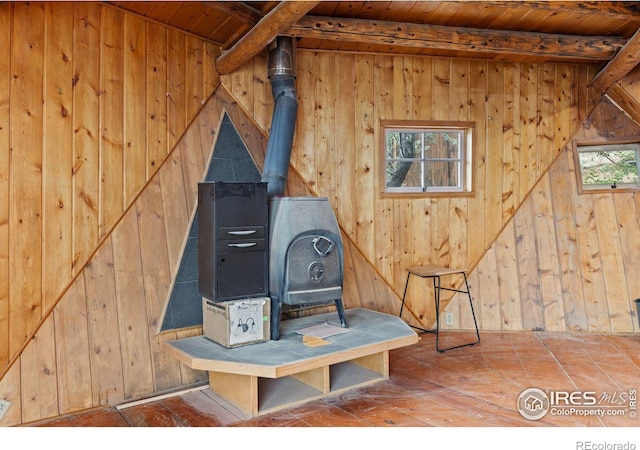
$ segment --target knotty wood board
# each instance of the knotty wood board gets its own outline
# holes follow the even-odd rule
[[[85,298],[85,285],[82,277],[67,292],[63,301],[58,304],[54,311],[55,336],[58,385],[58,391],[61,410],[72,412],[87,409],[92,406],[92,391],[89,334],[86,320],[78,320],[78,317],[87,317],[87,306]]]
[[[42,271],[43,287],[43,307],[46,311],[53,306],[59,294],[71,278],[72,272],[72,264],[59,264],[55,261],[72,261],[72,223],[73,212],[72,201],[72,173],[70,169],[73,165],[73,133],[71,116],[73,96],[73,36],[66,31],[73,28],[73,15],[68,15],[66,7],[55,2],[46,4],[45,11],[46,49],[44,63],[49,69],[44,73],[44,89],[45,107],[43,159],[43,192],[47,193],[43,197],[43,237],[42,241],[43,263]]]
[[[100,199],[99,188],[100,155],[98,151],[100,143],[100,113],[99,98],[94,87],[100,84],[100,5],[94,2],[78,2],[74,27],[76,34],[74,53],[75,64],[74,83],[74,100],[72,117],[74,134],[73,177],[73,230],[72,234],[73,244],[73,259],[72,266],[75,275],[79,271],[97,246],[99,237],[99,203]]]
[[[146,30],[146,41],[147,47],[145,71],[147,75],[146,88],[146,127],[147,131],[146,150],[146,170],[150,177],[158,170],[170,150],[168,143],[167,128],[168,101],[167,96],[167,64],[168,32],[166,28],[154,23],[149,22],[145,24]]]
[[[168,110],[167,116],[168,138],[168,145],[173,150],[187,124],[186,111],[186,91],[185,86],[186,80],[185,67],[186,69],[185,40],[185,36],[177,31],[170,28],[168,30],[168,54],[167,71],[168,75],[167,88]]]
[[[142,88],[150,77],[146,71],[146,62],[145,55],[147,51],[145,20],[140,17],[125,14],[123,29],[124,40],[123,59],[124,83],[123,87],[124,101],[123,143],[124,197],[124,206],[129,205],[134,199],[148,179],[147,170],[147,134],[146,123],[148,115],[146,108],[139,106],[146,104],[146,89]]]
[[[113,245],[113,254],[117,309],[123,372],[125,399],[135,398],[147,392],[153,391],[153,381],[148,320],[145,302],[134,299],[145,299],[145,294],[143,280],[140,276],[142,272],[139,233],[136,211],[134,207],[125,215],[112,235]]]
[[[162,208],[162,195],[159,177],[155,177],[143,192],[135,206],[140,238],[141,263],[147,319],[147,323],[151,349],[154,386],[158,390],[164,390],[180,384],[178,362],[165,353],[163,342],[176,337],[175,333],[168,333],[168,336],[158,334],[159,325],[162,320],[165,302],[168,297],[170,289],[171,271],[168,255],[167,246],[161,244],[168,239],[163,215],[158,213]]]
[[[100,84],[103,91],[100,101],[101,127],[101,145],[100,178],[101,182],[100,213],[100,237],[104,236],[117,222],[124,210],[124,148],[123,144],[124,88],[123,72],[124,68],[124,16],[111,9],[104,9],[101,14],[101,23],[105,26],[101,27],[101,66],[100,70],[101,78]]]
[[[4,367],[9,361],[9,249],[9,196],[3,194],[9,192],[10,130],[6,127],[0,127],[0,194],[0,233],[0,342],[7,343],[0,346],[0,367]],[[10,74],[11,59],[5,53],[0,59],[0,123],[9,123],[10,107]],[[0,6],[0,48],[10,49],[10,17],[8,13],[12,7],[10,3],[5,3]]]
[[[14,3],[12,28],[13,35],[22,36],[21,45],[11,45],[11,83],[10,88],[11,138],[10,149],[19,150],[20,158],[12,157],[9,164],[10,182],[7,194],[9,201],[9,278],[9,340],[5,343],[11,356],[15,355],[38,324],[43,314],[42,283],[42,242],[43,230],[42,217],[43,113],[42,95],[44,80],[33,67],[44,67],[44,3]]]

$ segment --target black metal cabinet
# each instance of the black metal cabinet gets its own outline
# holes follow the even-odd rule
[[[198,184],[198,249],[199,291],[202,296],[213,301],[219,302],[242,298],[268,296],[268,215],[267,184],[260,182],[206,182]]]

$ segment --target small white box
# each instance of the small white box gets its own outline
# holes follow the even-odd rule
[[[270,297],[261,297],[221,302],[216,302],[203,298],[203,332],[204,336],[228,348],[270,340]]]

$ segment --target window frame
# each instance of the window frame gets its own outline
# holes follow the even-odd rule
[[[465,197],[474,195],[474,184],[475,180],[473,166],[475,122],[465,121],[412,120],[399,120],[381,119],[380,123],[379,154],[379,172],[380,193],[381,197]],[[393,188],[389,190],[386,183],[387,157],[386,139],[388,130],[397,131],[401,130],[422,132],[450,130],[461,131],[464,137],[464,147],[461,151],[458,172],[461,178],[460,187],[452,188],[440,186],[422,190],[406,188]]]
[[[604,149],[608,146],[637,145],[636,153],[638,158],[640,158],[640,135],[622,139],[608,139],[586,140],[572,140],[572,146],[576,177],[576,182],[579,194],[595,194],[623,192],[635,192],[640,191],[640,183],[630,183],[611,185],[583,185],[582,168],[580,161],[580,148],[587,147]],[[589,150],[593,152],[598,150]],[[638,170],[640,174],[640,168]]]

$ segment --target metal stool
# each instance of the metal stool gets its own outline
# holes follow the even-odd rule
[[[474,309],[467,280],[466,271],[463,269],[451,268],[431,264],[414,266],[407,268],[408,273],[403,296],[399,317],[401,318],[405,302],[410,277],[413,275],[423,278],[432,278],[434,286],[434,297],[436,313],[436,330],[429,330],[411,325],[411,327],[426,333],[432,333],[436,334],[436,348],[438,352],[442,352],[457,348],[475,345],[480,342],[480,337]],[[443,349],[440,349],[438,340],[440,328],[439,326],[440,316],[440,290],[456,292],[467,294],[474,322],[477,339],[476,341]],[[458,274],[463,274],[466,290],[462,290],[441,286],[441,276],[448,275],[455,275]]]

